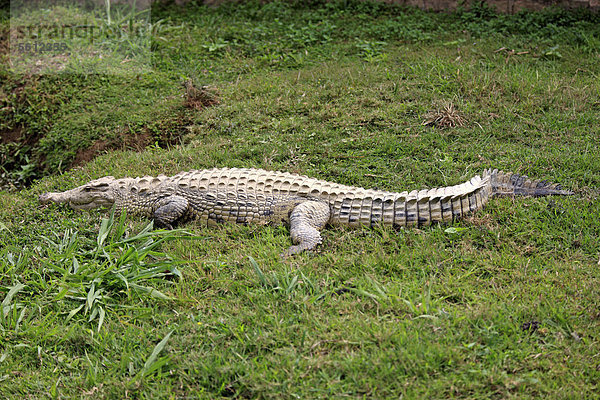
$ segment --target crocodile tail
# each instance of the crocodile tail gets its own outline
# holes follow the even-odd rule
[[[491,195],[500,197],[511,196],[509,197],[520,196],[524,196],[537,197],[555,195],[573,195],[573,192],[562,188],[561,185],[539,180],[532,180],[525,175],[521,175],[500,171],[496,169],[493,170],[489,169],[484,171],[483,177],[489,177],[489,181],[491,186]]]
[[[489,176],[481,176],[477,175],[468,181],[458,185],[411,192],[406,196],[399,198],[396,202],[396,211],[400,208],[400,216],[404,210],[404,219],[400,218],[399,223],[395,217],[394,225],[408,226],[417,224],[421,225],[438,222],[448,222],[462,217],[468,213],[481,209],[487,202],[490,196]]]

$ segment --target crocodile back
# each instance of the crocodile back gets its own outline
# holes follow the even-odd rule
[[[399,192],[385,191],[349,186],[285,172],[254,169],[221,168],[223,169],[197,170],[183,172],[172,177],[169,182],[185,190],[214,193],[226,193],[229,197],[238,195],[249,196],[255,199],[266,199],[290,197],[311,199],[329,203],[331,211],[330,224],[350,226],[369,225],[377,223],[399,226],[421,225],[436,222],[448,221],[480,208],[486,203],[489,196],[489,179],[477,176],[462,184],[441,188]]]

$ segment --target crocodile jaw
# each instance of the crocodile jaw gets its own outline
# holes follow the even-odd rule
[[[115,182],[115,178],[111,176],[107,176],[90,182],[82,186],[63,192],[50,192],[40,195],[39,200],[44,204],[52,202],[57,203],[68,203],[71,208],[79,210],[88,210],[103,207],[109,207],[113,205],[115,201],[115,197],[112,183]]]

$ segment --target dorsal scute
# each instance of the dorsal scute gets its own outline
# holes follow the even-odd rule
[[[117,179],[114,183],[119,189],[120,190],[124,190],[130,185],[130,181],[132,181],[128,178],[120,178],[122,179]]]
[[[171,177],[164,177],[179,187],[202,191],[215,191],[242,192],[282,194],[288,193],[302,195],[320,188],[320,184],[325,183],[331,188],[344,186],[321,181],[302,175],[279,171],[270,171],[262,169],[244,168],[214,168],[203,170],[193,170],[179,173]],[[152,186],[152,183],[144,182],[145,185]]]
[[[146,192],[154,189],[167,180],[168,179],[172,179],[163,175],[156,176],[158,177],[150,176],[137,177],[132,179],[128,183],[132,191],[142,192]]]

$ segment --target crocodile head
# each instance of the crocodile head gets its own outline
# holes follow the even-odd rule
[[[50,192],[40,195],[39,199],[41,203],[45,204],[50,202],[61,203],[68,203],[74,209],[87,210],[102,207],[109,207],[113,205],[115,201],[115,186],[117,182],[113,176],[107,176],[92,181],[79,187],[63,192]]]

